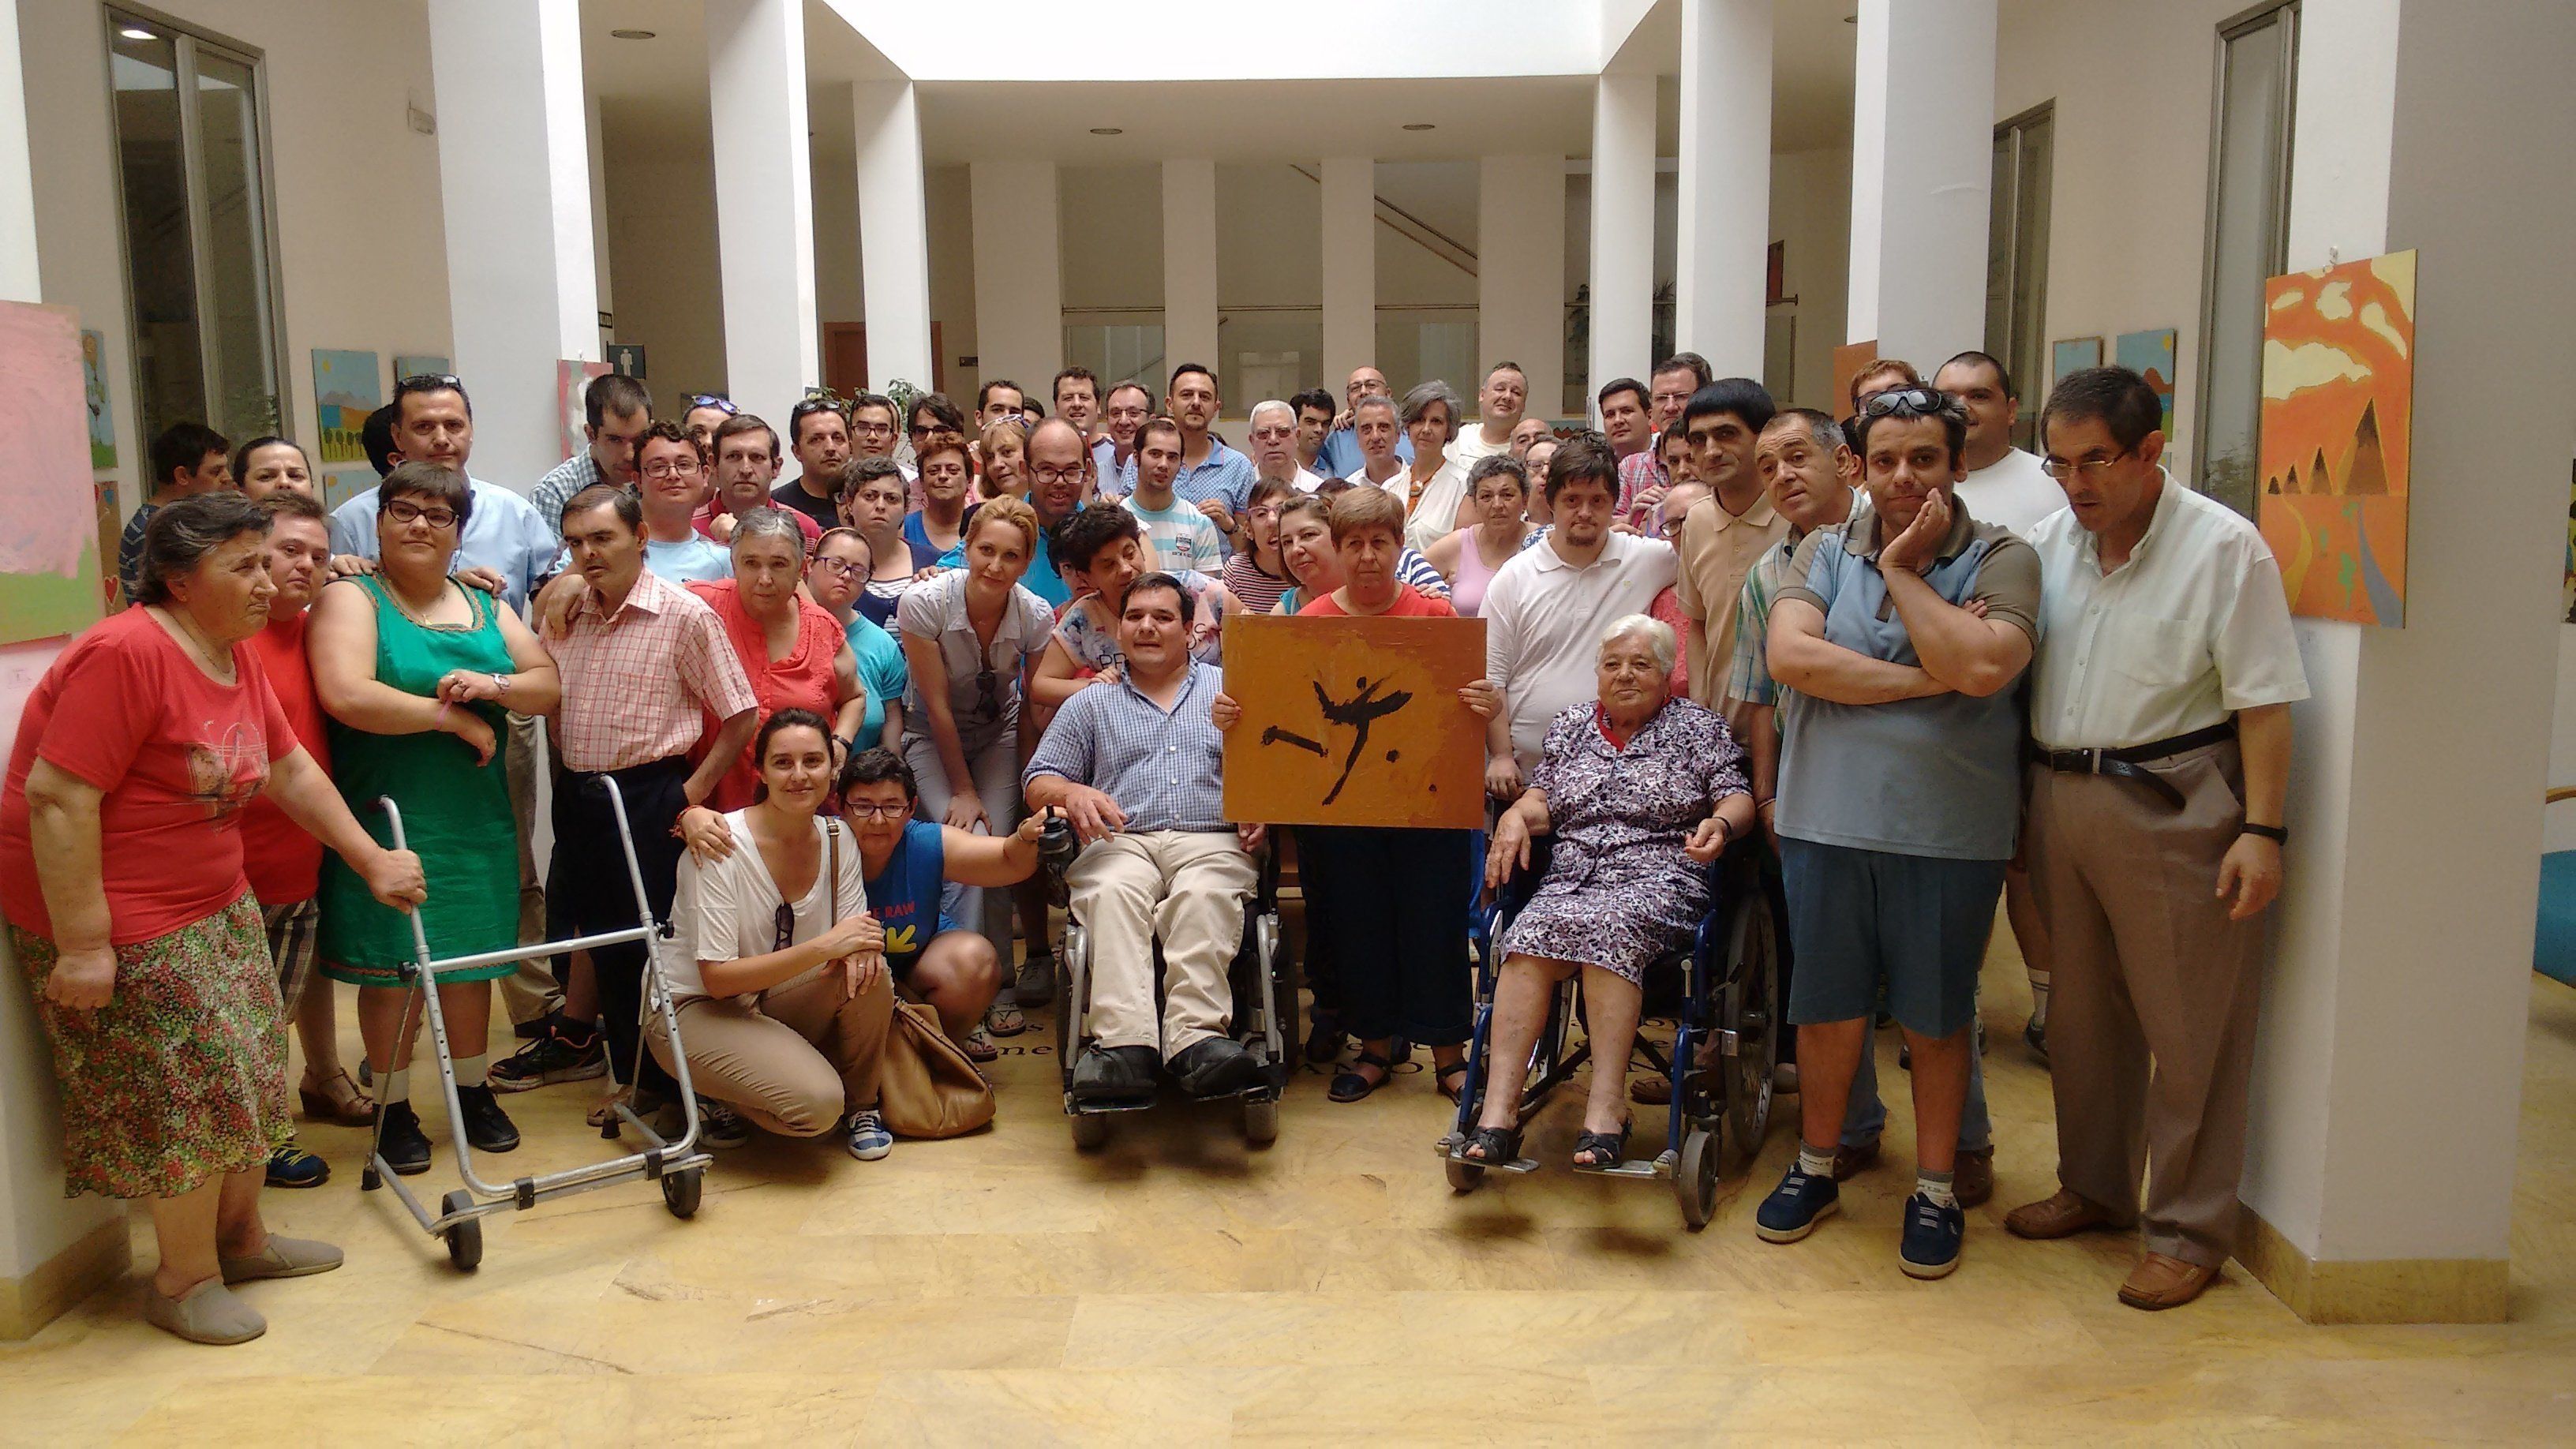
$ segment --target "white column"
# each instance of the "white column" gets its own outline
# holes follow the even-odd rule
[[[523,492],[562,457],[556,403],[557,361],[601,358],[578,10],[570,4],[527,5],[521,0],[443,0],[428,7],[455,364],[476,403],[474,474]]]
[[[42,300],[24,83],[20,63],[18,20],[15,5],[0,5],[0,300],[30,302]]]
[[[984,380],[1008,379],[1019,384],[1026,396],[1045,399],[1052,377],[1064,364],[1057,166],[1050,160],[976,160],[969,167],[979,377]]]
[[[1906,359],[1928,373],[1955,352],[1982,346],[1993,128],[1997,0],[1859,0],[1846,341],[1876,340],[1879,355]]]
[[[719,255],[729,395],[747,410],[780,416],[822,378],[815,291],[806,55],[803,0],[706,0],[706,19]]]
[[[915,94],[911,81],[859,82],[853,86],[861,266],[869,385],[878,391],[899,378],[930,390],[935,377],[928,282],[929,272],[921,143]]]
[[[1344,381],[1355,368],[1374,363],[1376,306],[1374,161],[1370,158],[1325,158],[1321,164],[1321,209],[1323,364],[1323,385],[1338,398]]]
[[[1676,347],[1703,354],[1718,376],[1759,376],[1763,372],[1771,162],[1772,8],[1768,0],[1682,0],[1676,252]]]
[[[1165,368],[1192,361],[1216,369],[1223,386],[1227,364],[1219,357],[1216,246],[1216,196],[1214,162],[1206,159],[1166,160],[1162,166],[1164,257]],[[1230,399],[1238,410],[1260,399]]]
[[[1505,360],[1520,364],[1528,385],[1529,411],[1553,419],[1562,407],[1563,379],[1565,169],[1562,155],[1485,156],[1480,163],[1478,250],[1480,383],[1484,369]]]
[[[585,101],[586,151],[589,176],[596,310],[614,318],[615,305],[611,274],[610,249],[607,236],[607,208],[605,186],[604,132],[601,120],[599,96],[592,94]],[[613,329],[613,325],[603,332],[603,341],[614,340],[605,334]]]
[[[2576,228],[2576,191],[2561,176],[2542,186],[2497,156],[2563,156],[2576,149],[2576,103],[2556,77],[2576,41],[2576,16],[2562,10],[2388,0],[2306,8],[2300,34],[2287,265],[2300,270],[2412,248],[2419,252],[2410,492],[2439,504],[2410,510],[2404,628],[2298,621],[2313,699],[2297,707],[2286,887],[2258,1037],[2244,1202],[2262,1221],[2241,1255],[2266,1282],[2312,1320],[2490,1321],[2504,1318],[2541,823],[2551,730],[2558,570],[2576,364],[2563,342],[2576,328],[2576,292],[2563,285],[2564,237]]]
[[[1588,411],[1601,385],[1623,375],[1646,381],[1651,364],[1655,231],[1655,77],[1651,74],[1605,73],[1597,81],[1592,138],[1589,315],[1590,376],[1586,390]]]

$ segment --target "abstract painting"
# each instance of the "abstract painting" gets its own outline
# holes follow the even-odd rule
[[[2177,331],[2169,328],[2120,334],[2114,343],[2115,364],[2141,374],[2162,402],[2161,430],[2171,443],[2175,415],[2174,378]]]
[[[74,313],[68,308],[0,301],[0,450],[12,459],[10,485],[0,489],[0,645],[72,634],[100,619],[103,591],[96,523],[96,495],[84,418],[82,344]]]
[[[1484,725],[1458,697],[1457,689],[1485,676],[1483,621],[1377,617],[1321,619],[1237,616],[1226,620],[1223,640],[1226,691],[1242,706],[1242,720],[1228,733],[1225,749],[1225,806],[1229,819],[1267,823],[1476,828],[1483,824]]]
[[[2051,343],[2051,384],[2074,372],[2102,365],[2102,339],[2097,336],[2058,340]]]
[[[2403,626],[2406,595],[2416,260],[2411,250],[2267,280],[2263,349],[2258,526],[2279,562],[2293,614],[2394,627]]]
[[[384,403],[377,354],[370,351],[314,349],[313,361],[319,446],[316,461],[323,464],[366,462],[362,431],[366,418]]]
[[[91,468],[95,471],[112,470],[117,464],[117,448],[110,400],[104,378],[105,337],[102,331],[82,330],[80,337]]]

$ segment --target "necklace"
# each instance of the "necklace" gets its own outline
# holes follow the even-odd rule
[[[390,579],[382,580],[383,591],[405,618],[419,628],[429,630],[450,627],[435,624],[426,618],[405,599],[399,589]],[[444,598],[446,581],[442,578],[436,598]]]
[[[211,673],[220,679],[232,675],[232,661],[228,652],[219,658],[182,612],[164,607],[163,613],[184,635],[192,651]]]

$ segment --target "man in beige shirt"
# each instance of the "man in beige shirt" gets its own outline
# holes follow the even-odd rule
[[[1675,424],[1688,440],[1693,473],[1712,492],[1686,515],[1680,534],[1677,598],[1684,614],[1701,625],[1688,641],[1687,662],[1692,699],[1726,715],[1740,737],[1744,727],[1738,702],[1724,697],[1738,605],[1745,579],[1754,564],[1791,526],[1770,504],[1755,462],[1756,441],[1777,410],[1766,390],[1748,378],[1725,378],[1693,393]]]

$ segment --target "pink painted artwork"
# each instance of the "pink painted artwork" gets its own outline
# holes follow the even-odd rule
[[[0,644],[72,634],[100,618],[101,587],[81,345],[76,317],[70,309],[22,303],[0,303],[0,452],[12,459],[10,486],[0,489]]]

